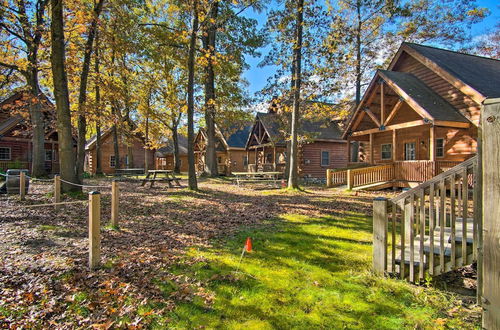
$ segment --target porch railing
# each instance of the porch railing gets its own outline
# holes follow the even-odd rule
[[[352,189],[378,183],[394,181],[417,182],[424,182],[452,167],[460,163],[456,161],[439,161],[418,160],[414,161],[398,161],[391,163],[382,165],[372,166],[354,169],[336,170],[327,170],[327,186],[330,187],[341,185],[347,185],[347,189]]]
[[[477,256],[478,234],[480,230],[480,215],[476,214],[477,186],[474,182],[477,171],[477,157],[473,157],[412,189],[392,199],[378,198],[374,200],[373,209],[373,224],[374,242],[373,263],[375,272],[379,274],[390,274],[414,282],[424,281],[426,275],[437,275],[471,263]]]

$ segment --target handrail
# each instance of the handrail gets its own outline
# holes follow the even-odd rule
[[[473,156],[467,160],[438,175],[429,180],[426,181],[416,187],[409,190],[391,199],[392,202],[395,203],[404,199],[410,196],[420,190],[428,188],[431,184],[436,183],[444,179],[450,175],[458,173],[459,171],[472,165],[477,161],[477,156]]]

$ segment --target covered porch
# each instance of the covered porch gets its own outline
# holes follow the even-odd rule
[[[262,145],[252,145],[247,148],[248,172],[267,172],[271,171],[284,172],[286,165],[286,146],[274,146],[271,144],[264,144]]]

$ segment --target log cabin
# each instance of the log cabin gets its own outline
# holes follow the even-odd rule
[[[487,98],[500,97],[500,60],[460,53],[443,49],[411,43],[403,43],[387,69],[376,72],[346,128],[344,136],[349,142],[358,141],[360,146],[358,161],[372,165],[372,167],[351,171],[350,187],[378,184],[380,188],[385,187],[412,187],[466,160],[476,154],[481,104]]]
[[[341,168],[347,166],[347,142],[342,139],[342,133],[337,120],[308,119],[301,119],[299,133],[302,141],[299,147],[299,176],[303,178],[325,178],[327,169]],[[288,122],[289,116],[281,113],[278,107],[272,104],[267,113],[257,113],[254,124],[248,137],[246,148],[250,171],[274,171],[285,172],[287,161],[287,148],[286,137],[288,133]]]
[[[132,136],[127,136],[119,131],[119,144],[120,168],[124,169],[129,168],[137,168],[146,169],[146,156],[149,169],[154,168],[154,158],[155,150],[151,149],[145,149],[145,145],[143,137],[139,134],[135,134]],[[113,135],[110,127],[101,133],[101,145],[102,161],[101,168],[104,174],[114,174],[116,167],[116,161],[115,157]],[[97,136],[93,135],[87,142],[85,148],[86,152],[85,171],[91,174],[96,174],[96,150]]]
[[[240,172],[248,170],[248,160],[245,145],[252,125],[246,123],[231,125],[227,128],[221,128],[216,125],[216,153],[218,168],[218,173],[222,175],[229,175],[233,172]],[[207,137],[204,129],[200,128],[195,138],[194,145],[195,154],[196,170],[199,173],[203,173],[205,166],[205,158]]]
[[[29,109],[31,102],[35,102],[28,92],[21,90],[0,102],[0,170],[4,171],[10,168],[21,168],[31,170],[32,160],[32,133],[29,120]],[[45,128],[45,170],[49,173],[59,173],[58,138],[56,127],[56,119],[55,108],[51,101],[42,93],[39,101],[41,105]]]
[[[172,139],[169,139],[164,146],[158,149],[155,153],[155,168],[159,170],[174,170],[174,148]],[[182,134],[178,134],[179,153],[180,163],[180,172],[187,172],[188,170],[187,149],[188,141],[186,137]]]

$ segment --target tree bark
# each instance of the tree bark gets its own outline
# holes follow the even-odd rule
[[[179,121],[173,120],[172,126],[172,130],[173,150],[174,172],[176,173],[180,173],[181,171],[181,167],[179,149],[178,129],[178,125]]]
[[[298,188],[298,137],[299,115],[301,88],[301,65],[302,49],[303,27],[303,18],[304,0],[298,0],[297,3],[296,32],[296,39],[293,52],[293,62],[294,78],[295,84],[292,90],[293,94],[293,103],[291,127],[291,137],[290,160],[290,171],[288,181],[288,188]]]
[[[83,177],[85,154],[86,134],[87,128],[85,109],[87,97],[87,86],[90,69],[91,55],[92,55],[94,40],[98,25],[98,19],[103,7],[104,0],[99,0],[94,7],[93,17],[89,28],[88,35],[84,50],[84,57],[80,77],[78,105],[78,125],[77,132],[78,130],[77,148],[76,173],[80,183],[81,181],[82,183]]]
[[[65,63],[64,27],[63,16],[63,0],[51,0],[52,19],[51,24],[51,42],[52,46],[51,53],[51,62],[53,78],[54,94],[56,102],[57,114],[57,127],[59,142],[60,168],[61,179],[71,182],[77,182],[75,166],[75,157],[73,149],[73,144],[70,107],[68,85]],[[76,186],[62,183],[62,191],[77,191],[82,189]]]
[[[96,111],[96,174],[101,176],[102,172],[102,160],[101,137],[101,127],[100,122],[101,118],[100,87],[100,71],[99,64],[100,66],[99,57],[99,40],[98,35],[96,30],[95,51],[95,70],[96,76],[95,89]]]
[[[356,4],[358,25],[356,32],[356,76],[355,89],[356,93],[355,98],[356,105],[360,104],[361,96],[361,82],[362,78],[361,67],[361,31],[362,27],[361,8],[361,0],[357,0]]]
[[[111,129],[111,131],[113,139],[113,144],[115,160],[115,169],[120,169],[121,163],[120,159],[119,144],[119,138],[118,134],[117,121],[118,121],[120,117],[118,114],[118,110],[116,106],[114,106],[116,105],[112,106],[112,114],[113,112],[115,122]]]
[[[205,172],[210,177],[214,177],[218,176],[218,170],[216,152],[215,112],[216,111],[215,104],[215,76],[213,64],[213,57],[216,53],[216,34],[217,26],[216,22],[218,14],[218,2],[214,2],[209,13],[209,19],[212,19],[211,23],[207,25],[207,28],[202,38],[204,50],[208,56],[208,63],[205,69],[205,117],[207,140],[205,158]]]
[[[198,189],[197,183],[194,154],[194,84],[196,43],[198,28],[198,15],[197,0],[193,0],[193,8],[192,29],[190,34],[190,38],[188,56],[188,67],[187,106],[188,128],[188,185],[189,189],[194,190]]]

